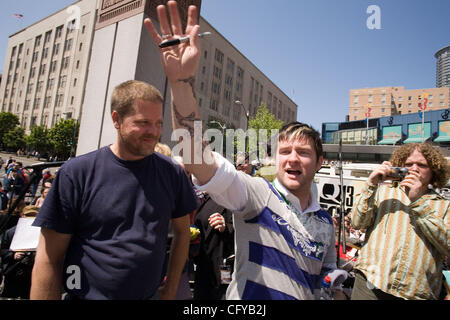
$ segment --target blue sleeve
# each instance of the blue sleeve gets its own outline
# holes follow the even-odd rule
[[[172,215],[172,219],[181,217],[185,215],[190,213],[199,207],[200,203],[198,198],[194,190],[192,185],[187,176],[184,172],[179,172],[179,189],[177,195],[176,201],[177,205]]]
[[[74,186],[72,179],[68,176],[63,166],[58,172],[52,184],[52,186],[33,224],[35,226],[50,229],[60,233],[73,234],[76,227],[76,221],[79,211],[77,207],[78,199],[79,197]]]

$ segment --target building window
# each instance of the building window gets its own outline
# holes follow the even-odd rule
[[[224,55],[220,50],[216,49],[215,60],[220,63],[222,64],[223,63]]]
[[[51,73],[55,72],[57,64],[57,61],[55,60],[51,62],[50,65],[50,73]]]
[[[62,35],[63,26],[62,25],[58,27],[57,26],[56,31],[55,38],[57,39],[61,37]]]
[[[65,42],[64,51],[69,51],[72,47],[73,41],[72,37],[71,39],[67,39]]]
[[[40,73],[38,74],[43,75],[45,72],[46,68],[46,64],[42,64],[44,65],[41,65],[40,69]]]
[[[50,42],[52,31],[47,31],[49,32],[46,32],[44,40],[44,43],[46,43]]]
[[[58,44],[54,44],[53,49],[53,55],[57,55],[59,52],[60,43],[56,43]]]
[[[38,51],[37,51],[33,53],[32,62],[36,62],[38,59],[38,55],[39,55]]]
[[[33,88],[33,83],[29,83],[27,89],[27,94],[31,93]]]
[[[69,64],[69,57],[64,57],[62,63],[62,69],[64,69],[68,68]]]
[[[60,88],[64,88],[66,84],[67,78],[67,76],[65,75],[61,76],[60,77],[59,82],[59,86]]]
[[[48,81],[47,88],[47,90],[51,90],[53,88],[54,82],[54,78],[50,78]]]
[[[35,42],[35,47],[38,47],[40,44],[41,40],[41,36],[40,35],[36,37]]]
[[[58,94],[56,97],[55,105],[56,107],[60,107],[62,105],[63,99],[63,94]]]

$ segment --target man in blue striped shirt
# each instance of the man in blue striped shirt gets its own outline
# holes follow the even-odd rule
[[[330,215],[319,207],[316,196],[311,192],[312,182],[316,171],[320,169],[323,159],[319,132],[304,124],[293,122],[282,128],[278,139],[277,160],[277,177],[272,184],[261,178],[254,178],[237,171],[232,164],[220,155],[212,152],[209,146],[202,148],[194,148],[190,159],[185,160],[186,169],[195,176],[194,182],[200,190],[208,192],[217,203],[233,211],[236,241],[236,253],[235,266],[232,281],[227,291],[227,299],[315,299],[315,291],[325,271],[336,269],[336,254],[334,248],[334,228]],[[201,54],[198,37],[199,27],[197,21],[198,14],[195,6],[189,6],[186,32],[182,30],[178,9],[175,1],[168,1],[167,6],[170,15],[171,25],[169,23],[165,5],[157,6],[157,10],[162,36],[158,33],[149,18],[145,20],[146,28],[157,46],[163,41],[188,37],[190,41],[160,49],[161,60],[171,88],[174,129],[184,129],[190,133],[194,146],[194,121],[201,119],[194,92],[195,76]],[[199,157],[204,160],[200,163],[194,162]]]

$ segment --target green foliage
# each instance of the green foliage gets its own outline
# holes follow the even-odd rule
[[[255,117],[249,119],[249,128],[252,128],[258,130],[262,129],[271,130],[280,130],[284,123],[282,120],[277,120],[274,115],[270,112],[264,103],[262,103],[260,107],[259,107],[255,116]]]
[[[76,148],[76,142],[77,142],[79,126],[75,119],[71,119],[65,120],[63,119],[57,123],[54,127],[49,130],[49,137],[50,141],[54,148],[55,154],[59,157],[66,158],[70,156]]]
[[[258,150],[258,155],[260,158],[264,156],[265,152],[268,151],[272,143],[272,138],[275,137],[278,132],[282,127],[284,123],[282,120],[277,120],[275,116],[269,110],[263,102],[258,109],[256,115],[252,118],[249,119],[249,129],[255,129],[257,134],[256,137],[250,137],[249,146],[253,146],[257,145]],[[251,153],[256,150],[245,149]],[[261,130],[266,130],[265,133]],[[257,144],[255,139],[257,138]]]
[[[29,149],[36,151],[38,151],[41,155],[46,153],[51,150],[52,146],[49,139],[49,131],[45,126],[41,125],[42,126],[34,126],[31,130],[30,134],[24,138]]]
[[[9,112],[0,112],[0,144],[2,145],[6,145],[4,139],[4,135],[15,128],[19,124],[19,120],[17,116]]]
[[[16,150],[24,148],[26,144],[25,139],[25,129],[21,127],[15,127],[15,128],[6,133],[3,137],[3,141],[6,146],[7,147]]]

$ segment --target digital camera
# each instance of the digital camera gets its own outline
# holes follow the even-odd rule
[[[403,180],[409,172],[410,171],[406,168],[402,167],[390,167],[390,170],[388,176],[394,179],[399,180]]]

